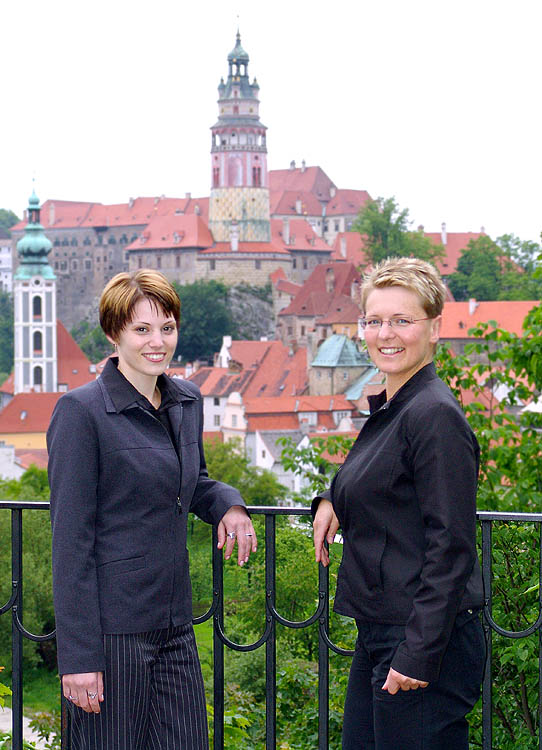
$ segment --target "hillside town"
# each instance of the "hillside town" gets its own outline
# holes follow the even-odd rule
[[[371,266],[363,235],[354,227],[361,210],[372,200],[368,190],[340,189],[321,167],[292,163],[285,169],[267,170],[266,128],[259,117],[259,84],[248,76],[249,58],[238,35],[227,60],[228,72],[218,85],[218,118],[211,128],[210,196],[139,197],[114,205],[48,198],[42,205],[33,191],[24,219],[0,235],[0,271],[2,288],[14,297],[14,371],[0,387],[0,475],[17,479],[30,465],[47,466],[45,435],[54,406],[62,394],[99,376],[105,362],[91,362],[68,332],[78,323],[95,315],[99,295],[106,282],[118,272],[152,267],[182,285],[200,280],[271,288],[274,339],[236,340],[226,334],[212,362],[177,363],[168,370],[172,377],[192,380],[201,390],[204,399],[205,439],[238,442],[253,466],[273,471],[292,495],[303,489],[300,477],[282,469],[280,439],[289,437],[300,447],[316,436],[336,434],[355,436],[368,415],[368,396],[382,389],[383,377],[366,356],[360,325],[359,289],[363,271]],[[451,290],[444,310],[441,339],[455,354],[462,354],[476,324],[492,321],[521,337],[523,320],[536,301],[455,301]],[[443,222],[439,233],[427,233],[419,226],[418,233],[442,251],[436,263],[444,281],[455,272],[468,243],[484,236],[484,231],[451,233]]]

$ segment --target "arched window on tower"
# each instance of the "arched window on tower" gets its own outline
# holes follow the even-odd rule
[[[259,167],[253,167],[252,170],[252,182],[254,187],[261,187],[261,168]]]
[[[42,391],[43,379],[43,371],[41,366],[36,366],[33,370],[33,385],[36,391]]]
[[[233,108],[233,113],[234,115],[238,115],[239,113],[239,107],[238,105],[234,105]]]
[[[219,167],[213,167],[213,187],[219,187],[220,181],[220,171]]]
[[[33,335],[33,352],[34,356],[41,356],[43,353],[43,344],[42,333],[39,331],[35,331]]]
[[[41,320],[42,316],[42,301],[41,297],[37,295],[33,297],[32,306],[33,304],[33,320]]]

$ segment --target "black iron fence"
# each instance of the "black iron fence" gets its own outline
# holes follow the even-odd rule
[[[492,640],[494,631],[505,638],[520,639],[538,633],[538,717],[542,716],[542,548],[540,541],[542,529],[542,514],[522,513],[478,512],[478,519],[481,525],[482,551],[482,567],[485,591],[484,622],[488,646],[488,656],[482,690],[482,750],[493,750],[492,660]],[[275,607],[276,577],[276,516],[283,515],[298,517],[310,515],[309,508],[258,507],[250,507],[250,513],[265,516],[265,570],[266,622],[264,633],[252,644],[237,644],[227,637],[224,627],[223,568],[222,554],[216,547],[216,529],[213,534],[213,600],[208,612],[194,620],[195,625],[213,617],[214,623],[214,750],[224,750],[224,658],[225,648],[246,652],[265,647],[266,715],[266,750],[275,750],[278,740],[276,733],[276,682],[277,676],[276,623],[291,628],[304,628],[318,622],[319,634],[318,665],[318,713],[319,717],[318,750],[327,750],[329,742],[329,650],[347,656],[353,653],[334,644],[329,637],[329,570],[320,565],[319,573],[317,605],[313,614],[303,621],[295,622],[284,618]],[[507,630],[494,621],[492,614],[493,585],[492,568],[493,546],[492,542],[493,524],[504,523],[533,524],[538,527],[539,548],[538,615],[535,622],[521,631]],[[50,504],[41,502],[0,501],[0,510],[11,510],[12,580],[12,593],[5,605],[0,608],[0,616],[11,610],[12,620],[12,730],[13,750],[23,750],[23,638],[41,642],[55,637],[54,632],[46,634],[34,634],[25,629],[23,622],[23,543],[22,536],[24,510],[48,510]],[[66,708],[62,700],[62,749],[69,750],[69,723]],[[542,722],[538,723],[538,746],[542,749]]]

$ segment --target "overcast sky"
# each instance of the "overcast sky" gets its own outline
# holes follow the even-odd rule
[[[540,0],[277,0],[263,3],[258,0],[92,0],[3,0],[1,45],[3,106],[1,117],[0,205],[22,215],[35,178],[39,198],[125,203],[132,196],[208,196],[210,185],[210,127],[217,119],[217,84],[227,73],[226,56],[234,46],[238,15],[243,46],[250,56],[249,74],[260,82],[261,120],[268,128],[269,167],[287,168],[291,160],[321,166],[339,188],[365,189],[373,196],[394,196],[415,223],[435,232],[445,220],[449,231],[478,231],[482,225],[493,238],[507,232],[538,241],[542,225],[541,73],[540,38],[542,7]]]

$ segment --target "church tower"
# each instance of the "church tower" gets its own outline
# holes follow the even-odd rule
[[[212,141],[211,158],[212,168],[209,213],[209,227],[216,242],[270,242],[269,186],[267,164],[266,127],[259,121],[259,87],[255,78],[251,85],[248,74],[249,57],[241,45],[240,35],[238,30],[235,47],[228,56],[229,71],[226,84],[222,78],[218,88],[219,119],[212,127]]]
[[[13,280],[14,312],[14,393],[37,391],[55,392],[57,388],[56,283],[56,278],[47,258],[52,248],[52,243],[45,235],[40,220],[39,201],[34,191],[29,199],[28,220],[24,235],[17,243],[19,264]]]

